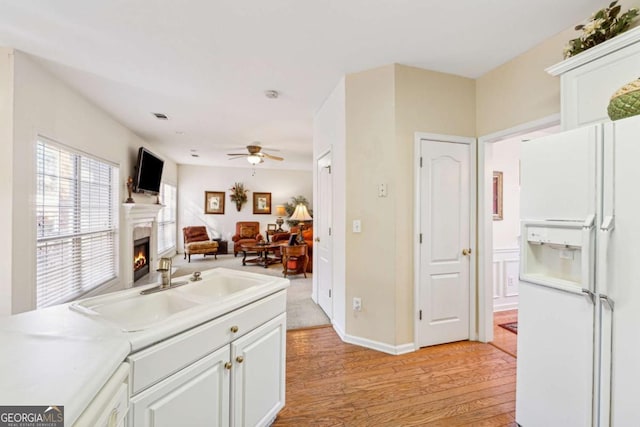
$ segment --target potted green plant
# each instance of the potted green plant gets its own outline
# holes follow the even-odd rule
[[[627,12],[620,14],[621,6],[617,4],[617,0],[609,4],[609,6],[599,10],[593,14],[587,22],[576,26],[574,30],[583,32],[580,36],[569,41],[564,50],[564,57],[569,58],[612,38],[628,29],[633,21],[637,18],[639,13],[637,8],[631,8]]]

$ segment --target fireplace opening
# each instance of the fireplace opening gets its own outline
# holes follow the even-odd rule
[[[133,258],[134,274],[134,282],[138,280],[150,272],[149,263],[149,257],[150,249],[149,244],[150,240],[148,236],[140,239],[135,240],[133,246],[133,252],[134,260]]]

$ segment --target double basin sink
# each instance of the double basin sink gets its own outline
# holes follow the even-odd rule
[[[246,277],[233,271],[224,269],[218,269],[205,272],[200,280],[192,281],[186,285],[142,296],[139,289],[132,289],[80,300],[70,305],[71,310],[90,316],[104,320],[116,325],[125,332],[132,332],[144,330],[186,312],[214,304],[222,304],[248,293],[267,282],[272,277],[264,276],[267,281],[258,277]],[[183,276],[182,280],[188,279]]]

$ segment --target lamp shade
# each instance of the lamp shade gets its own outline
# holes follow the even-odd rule
[[[278,205],[275,207],[276,215],[279,216],[286,216],[286,209],[284,205]]]
[[[294,213],[292,214],[290,218],[291,220],[302,221],[308,221],[312,220],[312,217],[310,216],[306,206],[302,204],[298,204],[295,209]]]

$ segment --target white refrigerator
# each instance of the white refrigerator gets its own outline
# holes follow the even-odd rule
[[[550,426],[640,426],[640,259],[634,259],[640,244],[640,116],[611,123],[594,125],[522,143],[521,162],[521,249],[516,402],[516,422],[523,427]]]

